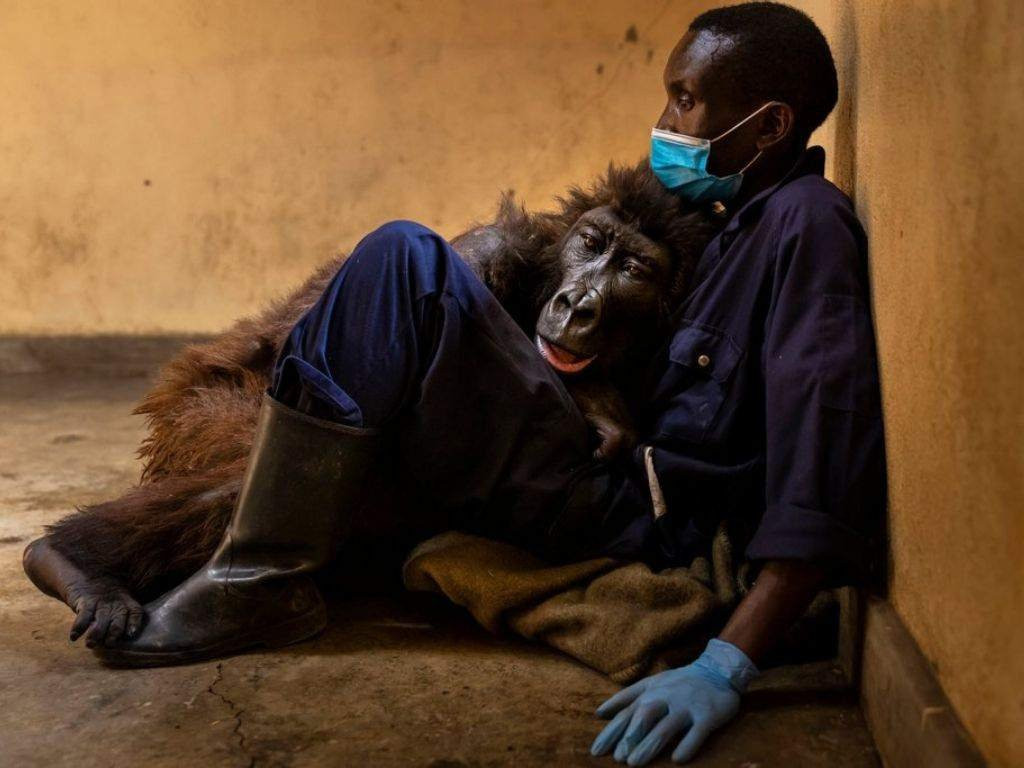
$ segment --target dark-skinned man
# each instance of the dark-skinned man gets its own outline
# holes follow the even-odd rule
[[[869,311],[865,237],[846,197],[822,177],[824,154],[819,147],[806,148],[810,133],[823,122],[837,101],[836,71],[826,40],[810,19],[794,9],[766,2],[715,9],[698,17],[672,52],[663,75],[668,102],[652,135],[652,166],[667,187],[693,200],[723,200],[731,210],[729,225],[705,250],[666,360],[654,362],[648,429],[654,439],[637,449],[637,462],[646,454],[669,511],[653,525],[663,524],[662,553],[668,563],[698,549],[719,520],[757,520],[746,553],[763,565],[754,585],[718,636],[694,664],[644,679],[613,696],[597,712],[613,718],[591,746],[595,756],[611,752],[617,760],[641,766],[682,735],[671,756],[679,763],[691,759],[710,732],[736,715],[741,694],[757,672],[755,665],[805,609],[819,587],[863,579],[873,564],[868,537],[884,508],[884,453],[873,330]]]
[[[463,528],[561,559],[607,554],[646,561],[655,567],[686,564],[707,549],[721,521],[745,539],[747,556],[761,566],[755,585],[696,662],[640,681],[604,702],[598,713],[612,718],[591,749],[640,766],[675,741],[674,760],[688,760],[712,731],[733,717],[756,665],[821,587],[862,578],[870,563],[866,532],[882,510],[884,465],[873,335],[868,308],[864,237],[846,197],[822,178],[823,151],[805,145],[836,102],[836,73],[826,41],[808,17],[785,6],[758,2],[708,12],[695,20],[664,69],[668,103],[652,137],[652,167],[666,187],[692,200],[724,202],[732,218],[704,253],[672,338],[643,374],[636,444],[618,464],[594,463],[588,425],[566,391],[543,346],[526,337],[448,242],[411,221],[389,223],[363,239],[286,341],[264,403],[241,493],[225,538],[206,567],[146,607],[146,624],[125,640],[95,647],[96,654],[118,665],[149,666],[214,658],[253,647],[297,642],[323,629],[323,603],[309,575],[330,559],[375,465],[403,467],[437,530]]]

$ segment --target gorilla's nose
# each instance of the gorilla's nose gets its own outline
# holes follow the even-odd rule
[[[585,289],[578,286],[564,288],[558,292],[552,300],[558,314],[562,316],[563,329],[566,334],[577,337],[585,337],[596,329],[600,321],[601,299],[600,293],[594,288]]]

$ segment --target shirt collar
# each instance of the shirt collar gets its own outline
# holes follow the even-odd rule
[[[748,201],[733,215],[723,231],[732,232],[738,229],[756,213],[770,196],[780,188],[791,181],[806,175],[824,175],[825,151],[821,146],[812,146],[805,149],[789,171],[779,181],[758,193]]]

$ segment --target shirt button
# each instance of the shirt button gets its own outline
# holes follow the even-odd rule
[[[709,365],[711,361],[710,357],[706,354],[700,354],[697,358],[697,363],[700,368],[705,368]]]

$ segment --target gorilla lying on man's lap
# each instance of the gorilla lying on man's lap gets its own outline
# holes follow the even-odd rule
[[[321,267],[302,287],[253,318],[245,318],[212,342],[186,348],[166,366],[135,412],[146,416],[150,430],[139,451],[144,463],[140,484],[115,500],[83,508],[49,527],[47,536],[30,545],[25,554],[26,570],[40,589],[65,600],[79,615],[75,626],[82,632],[93,618],[129,625],[139,616],[138,598],[143,600],[187,577],[207,561],[223,534],[240,488],[260,406],[277,353],[293,325],[313,305],[343,260],[339,258]],[[609,460],[631,440],[630,413],[617,387],[664,341],[672,312],[681,300],[697,258],[718,227],[720,218],[707,209],[695,209],[664,190],[644,162],[634,168],[612,168],[589,189],[572,188],[554,212],[528,213],[506,193],[494,222],[459,236],[451,242],[556,370],[598,434],[597,456]]]

